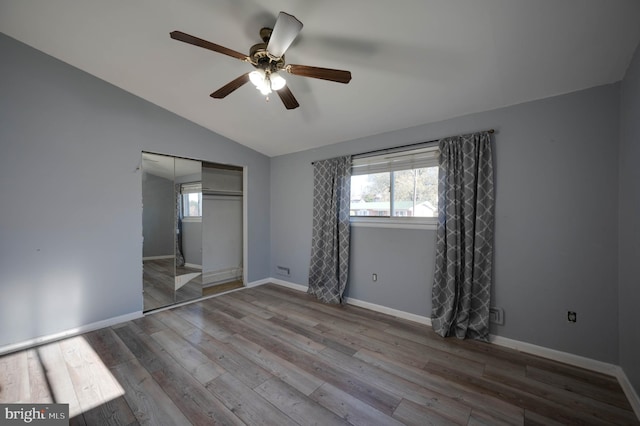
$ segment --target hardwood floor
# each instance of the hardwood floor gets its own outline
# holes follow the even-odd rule
[[[143,277],[144,311],[149,311],[176,303],[191,300],[202,297],[202,279],[201,275],[193,278],[187,283],[176,290],[176,284],[175,277],[186,274],[201,273],[202,271],[184,266],[180,267],[176,267],[174,258],[162,259],[145,260],[143,263]]]
[[[207,286],[202,289],[203,296],[209,296],[225,292],[232,290],[241,288],[244,286],[242,280],[235,280],[237,281],[232,281],[214,285]]]
[[[481,342],[439,338],[429,327],[352,306],[337,307],[320,304],[305,294],[270,284],[227,294],[147,316],[140,319],[13,354],[0,357],[0,402],[69,402],[72,424],[101,424],[199,425],[212,424],[319,425],[350,424],[357,425],[498,424],[543,425],[566,424],[640,424],[615,378]]]

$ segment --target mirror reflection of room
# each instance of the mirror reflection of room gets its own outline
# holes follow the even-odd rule
[[[242,168],[144,152],[142,157],[143,245],[143,288],[144,312],[243,286],[242,203]]]

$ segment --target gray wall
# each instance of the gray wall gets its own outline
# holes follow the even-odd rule
[[[174,206],[175,202],[174,189],[174,184],[172,180],[167,179],[147,173],[143,173],[143,178],[144,182],[142,186],[143,218],[143,236],[144,240],[143,249],[143,257],[164,256],[173,256],[175,247],[174,242]]]
[[[242,246],[243,232],[242,218],[243,214],[243,196],[213,195],[210,191],[219,191],[223,192],[234,191],[242,195],[243,187],[243,171],[218,168],[212,165],[202,168],[203,204],[203,236],[202,259],[204,284],[208,284],[215,275],[207,275],[209,274],[231,269],[240,270],[244,263]]]
[[[620,316],[619,320],[620,338],[620,364],[636,390],[640,395],[640,287],[639,283],[640,271],[640,107],[640,47],[639,47],[621,85],[621,119],[619,217],[619,250],[620,254],[619,269],[619,296]]]
[[[202,238],[203,232],[202,222],[193,221],[182,221],[182,251],[186,263],[194,265],[202,265],[202,248],[203,242]]]
[[[138,170],[142,150],[248,167],[248,226],[252,231],[248,238],[248,281],[255,281],[269,276],[269,158],[194,124],[83,72],[0,34],[0,200],[0,287],[0,347],[142,310],[142,227],[141,176]]]
[[[392,308],[428,317],[431,311],[431,285],[426,285],[427,277],[433,277],[435,252],[435,231],[429,231],[410,229],[397,229],[352,227],[351,238],[352,250],[350,258],[350,267],[349,284],[345,293],[349,297],[388,307],[393,300]],[[377,281],[373,282],[372,273],[377,274]]]
[[[493,334],[613,363],[618,362],[617,225],[618,185],[619,85],[608,85],[570,94],[351,141],[271,159],[271,272],[273,276],[307,286],[311,231],[312,187],[312,161],[332,157],[428,140],[490,128],[495,128],[496,189],[495,272],[493,304],[505,309],[505,325],[492,328]],[[434,231],[353,228],[351,271],[347,294],[361,300],[429,317],[434,254]],[[277,276],[276,265],[291,267],[291,277]],[[578,312],[578,322],[570,325],[566,319],[568,309]],[[373,271],[381,276],[377,284],[370,281]]]
[[[238,268],[243,265],[242,250],[242,197],[211,196],[205,195],[203,199],[203,237],[202,256],[203,274],[222,271],[227,269]]]

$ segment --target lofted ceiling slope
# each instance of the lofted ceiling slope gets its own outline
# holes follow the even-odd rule
[[[363,0],[344,1],[242,0],[0,0],[0,31],[16,39],[222,135],[272,157],[303,150],[619,81],[623,76],[640,39],[640,0],[406,0],[394,2]],[[353,79],[346,85],[291,75],[284,75],[301,107],[287,111],[276,95],[268,101],[248,83],[222,100],[209,98],[209,94],[253,67],[236,59],[170,39],[169,32],[179,30],[247,54],[251,45],[260,42],[259,29],[273,25],[279,10],[295,15],[305,26],[286,54],[287,63],[351,70]]]

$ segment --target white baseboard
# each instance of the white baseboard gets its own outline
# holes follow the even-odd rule
[[[285,287],[306,293],[308,289],[308,286],[293,283],[283,280],[275,278],[270,278],[265,281],[268,283],[272,283]]]
[[[490,339],[491,343],[541,357],[597,372],[616,377],[626,396],[633,408],[636,415],[640,420],[640,398],[629,381],[622,368],[616,365],[544,347],[491,334]],[[351,298],[346,298],[346,303],[423,324],[431,327],[431,319],[426,317]],[[279,279],[272,278],[261,281],[258,285],[270,282],[285,287],[300,291],[306,292],[308,287]]]
[[[258,286],[274,282],[274,280],[270,278],[265,278],[267,279],[263,279],[247,283],[246,287],[249,288]]]
[[[427,317],[414,314],[375,304],[357,299],[347,297],[345,299],[346,303],[351,305],[360,307],[368,309],[400,318],[419,323],[425,325],[431,326],[431,319]]]
[[[597,372],[612,376],[616,376],[616,365],[573,354],[532,344],[495,335],[490,335],[490,342],[494,344],[530,354],[561,362],[567,364]]]
[[[400,318],[431,326],[431,322],[430,318],[402,311],[376,304],[348,297],[344,299],[347,304],[368,309]],[[265,281],[306,293],[309,287],[274,278]]]
[[[617,379],[632,407],[638,419],[640,420],[640,397],[633,387],[626,374],[622,368],[616,365],[616,375]]]
[[[194,264],[190,263],[186,263],[183,265],[187,268],[195,269],[198,270],[202,270],[202,265]]]
[[[152,260],[156,260],[169,259],[174,258],[174,255],[163,255],[161,256],[153,256],[143,257],[143,261]]]
[[[142,317],[143,315],[142,311],[140,311],[131,313],[84,325],[57,333],[39,337],[16,343],[0,347],[0,355],[9,353],[62,339],[103,328],[129,321]]]
[[[237,279],[243,276],[243,269],[238,267],[231,268],[223,269],[220,270],[203,272],[203,284],[205,287],[210,284],[220,283]]]

